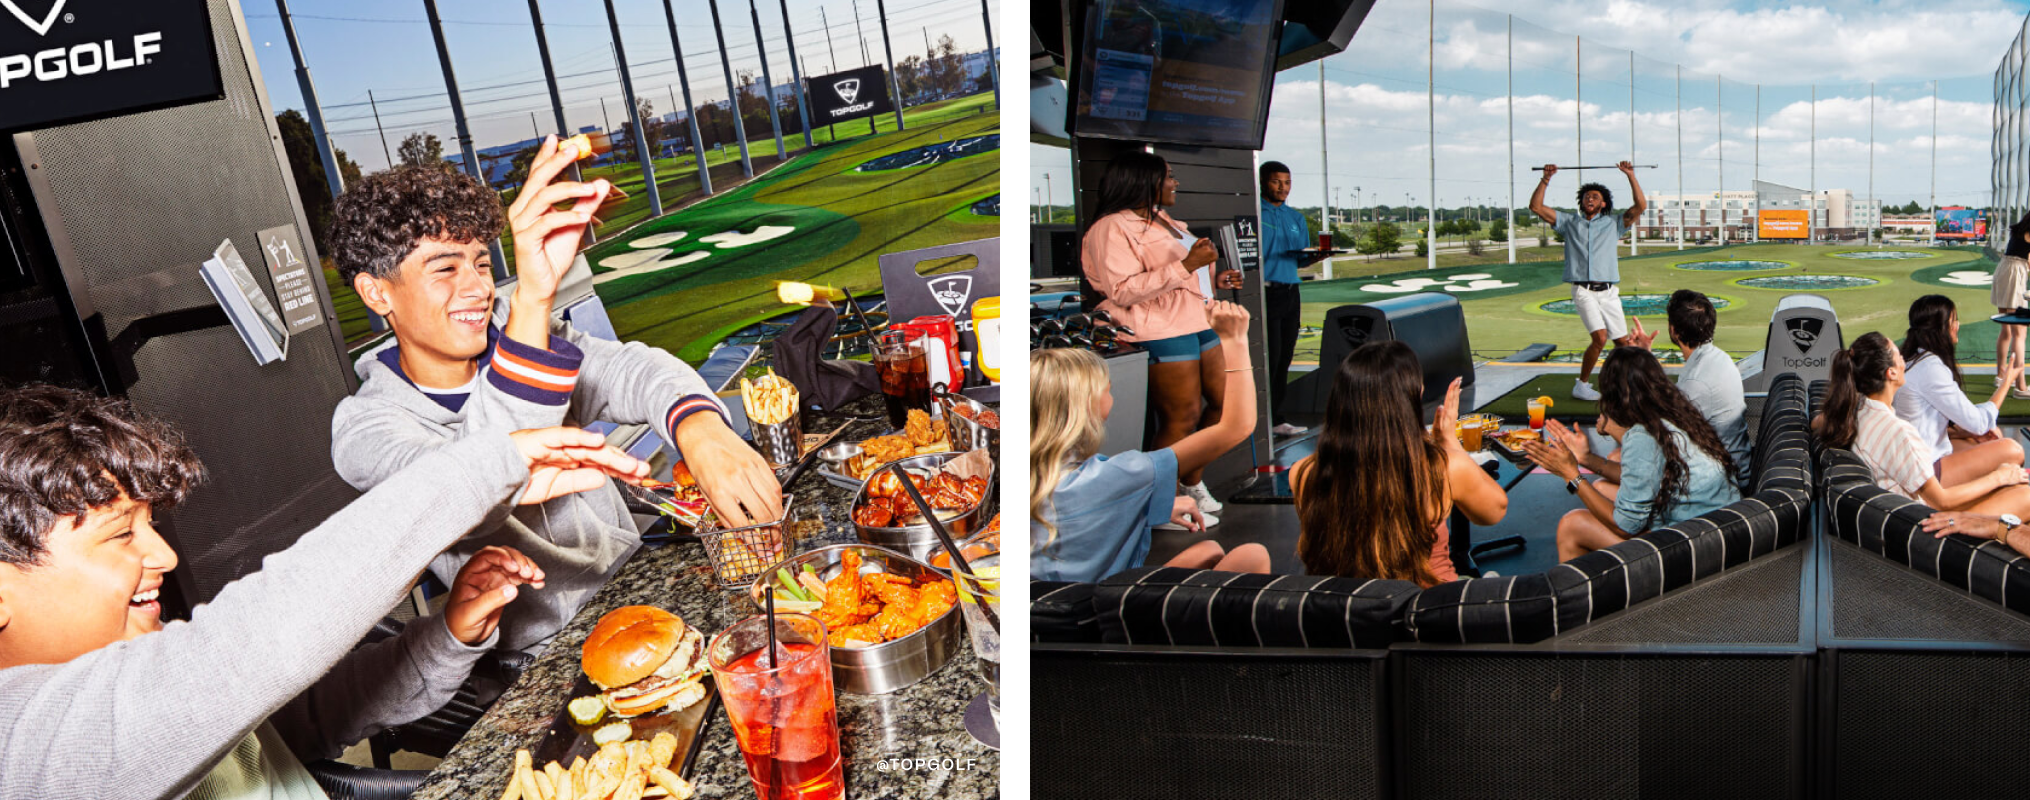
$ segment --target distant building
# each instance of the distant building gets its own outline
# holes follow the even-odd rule
[[[1756,239],[1756,219],[1759,209],[1812,210],[1812,226],[1818,239],[1844,239],[1865,238],[1870,229],[1881,226],[1880,202],[1858,197],[1849,189],[1827,189],[1813,195],[1805,190],[1757,180],[1752,190],[1678,194],[1648,193],[1648,208],[1638,224],[1643,239],[1675,240],[1681,228],[1686,240],[1701,240],[1721,237],[1730,242]]]

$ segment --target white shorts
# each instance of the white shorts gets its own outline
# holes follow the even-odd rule
[[[1605,329],[1610,340],[1623,338],[1627,333],[1627,326],[1617,284],[1611,284],[1604,291],[1591,291],[1578,284],[1571,284],[1572,295],[1576,311],[1589,333]]]

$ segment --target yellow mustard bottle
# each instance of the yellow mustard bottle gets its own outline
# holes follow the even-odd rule
[[[976,301],[972,308],[976,347],[975,362],[984,376],[991,382],[999,383],[999,329],[1002,313],[1000,296],[993,296]]]

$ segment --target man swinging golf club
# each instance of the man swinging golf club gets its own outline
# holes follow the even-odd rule
[[[1575,310],[1591,336],[1572,394],[1573,398],[1597,402],[1601,394],[1588,384],[1597,361],[1610,338],[1618,346],[1635,343],[1630,340],[1618,289],[1619,277],[1617,247],[1620,238],[1647,207],[1631,162],[1623,161],[1615,165],[1627,177],[1634,197],[1631,207],[1618,215],[1610,213],[1613,209],[1612,193],[1600,183],[1586,183],[1578,191],[1579,215],[1565,214],[1544,204],[1544,194],[1559,167],[1544,165],[1543,175],[1530,200],[1529,210],[1551,225],[1564,238],[1564,282],[1571,284]]]

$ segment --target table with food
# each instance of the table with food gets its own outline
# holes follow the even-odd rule
[[[998,797],[998,738],[998,694],[982,675],[998,677],[998,519],[991,508],[998,437],[997,409],[954,395],[940,400],[937,415],[914,409],[892,426],[881,396],[868,396],[829,412],[786,413],[764,379],[744,389],[746,405],[801,423],[795,435],[817,468],[796,470],[785,487],[785,518],[772,524],[723,531],[679,465],[663,484],[629,492],[686,527],[687,534],[646,543],[558,636],[425,780],[416,798],[659,798],[664,797],[965,798]],[[960,546],[957,566],[926,523],[926,505]]]

